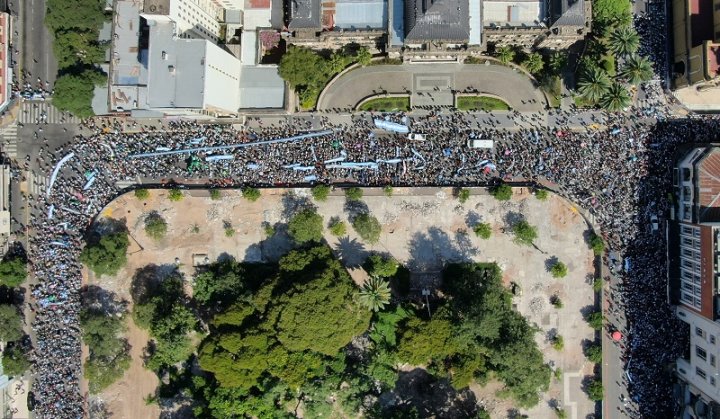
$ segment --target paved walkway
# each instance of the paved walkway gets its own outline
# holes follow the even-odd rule
[[[495,64],[485,65],[443,64],[432,64],[377,65],[352,70],[331,82],[320,97],[317,108],[321,110],[355,108],[359,102],[370,96],[387,93],[392,94],[410,94],[414,105],[452,105],[452,91],[465,91],[492,94],[503,98],[515,109],[521,111],[538,111],[544,109],[546,104],[544,96],[527,76],[511,68]]]

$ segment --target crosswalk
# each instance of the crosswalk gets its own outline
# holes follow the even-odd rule
[[[0,128],[0,149],[4,153],[6,157],[13,159],[17,159],[17,150],[18,136],[17,131],[18,127],[17,124],[14,122],[9,125]]]
[[[18,121],[23,124],[32,124],[47,123],[51,124],[74,123],[76,124],[80,122],[79,118],[73,116],[66,112],[63,112],[52,106],[49,102],[41,101],[23,101],[18,117]]]
[[[34,196],[44,195],[46,193],[47,187],[49,183],[49,176],[38,175],[33,172],[30,172],[30,176],[28,178],[30,195],[31,194]]]

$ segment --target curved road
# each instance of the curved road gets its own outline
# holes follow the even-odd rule
[[[370,96],[383,93],[398,94],[411,92],[412,106],[427,105],[452,105],[452,90],[461,91],[476,91],[498,96],[507,101],[513,109],[524,112],[541,110],[545,108],[546,102],[543,94],[526,75],[508,67],[496,64],[486,65],[470,65],[446,63],[427,64],[377,65],[352,70],[329,83],[319,99],[317,107],[320,110],[355,108],[359,102]]]

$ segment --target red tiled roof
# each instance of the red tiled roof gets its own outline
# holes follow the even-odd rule
[[[720,149],[713,148],[706,157],[704,157],[698,165],[698,183],[699,195],[698,199],[699,211],[699,221],[720,221]]]

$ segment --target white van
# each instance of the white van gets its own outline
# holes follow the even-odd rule
[[[470,148],[477,148],[492,149],[494,146],[494,141],[492,140],[470,139],[469,138],[466,145]]]
[[[417,133],[410,133],[407,135],[407,139],[413,141],[424,141],[426,140],[426,136],[425,134]]]

